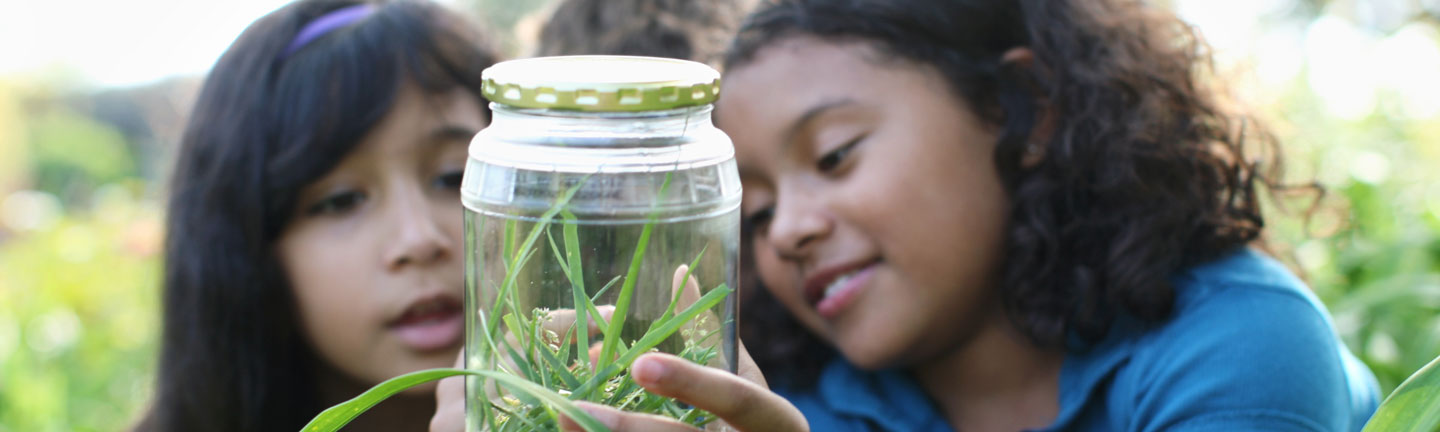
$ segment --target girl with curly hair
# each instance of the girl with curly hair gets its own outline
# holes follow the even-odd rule
[[[746,234],[765,294],[744,305],[743,338],[773,386],[819,431],[1024,430],[1358,430],[1376,407],[1378,391],[1373,376],[1341,343],[1324,307],[1297,277],[1258,248],[1264,225],[1259,194],[1280,190],[1278,145],[1251,120],[1226,108],[1204,78],[1209,56],[1193,30],[1166,11],[1131,0],[784,0],[763,6],[747,20],[726,60],[725,87],[714,118],[735,142],[743,182]],[[702,374],[677,362],[645,364],[648,386],[708,408],[743,430],[779,430],[792,411],[739,378]],[[609,412],[611,425],[648,425],[646,418]]]

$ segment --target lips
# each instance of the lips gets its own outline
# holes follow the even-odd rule
[[[460,342],[464,330],[463,315],[463,303],[452,296],[438,295],[424,298],[414,302],[398,317],[389,323],[388,327],[404,344],[417,351],[430,351],[453,347]]]
[[[822,316],[828,319],[837,315],[852,302],[859,292],[868,282],[874,270],[874,265],[878,263],[878,259],[830,267],[808,278],[804,286],[804,293],[806,301],[817,309]]]

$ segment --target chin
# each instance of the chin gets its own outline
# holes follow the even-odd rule
[[[858,368],[866,370],[880,370],[899,366],[901,362],[900,356],[891,349],[875,346],[864,346],[860,344],[842,344],[837,347],[847,361]]]

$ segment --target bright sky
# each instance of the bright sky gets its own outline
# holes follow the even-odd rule
[[[58,73],[78,79],[85,85],[103,87],[143,84],[171,76],[204,74],[229,44],[252,21],[284,4],[289,0],[0,0],[0,77],[11,75],[46,77]],[[1357,117],[1371,111],[1377,90],[1392,90],[1403,95],[1407,111],[1423,116],[1440,114],[1440,49],[1434,27],[1412,26],[1389,35],[1370,34],[1344,19],[1328,16],[1306,26],[1302,23],[1260,25],[1267,17],[1294,7],[1295,0],[1173,0],[1178,14],[1199,27],[1217,50],[1222,64],[1252,59],[1258,88],[1272,88],[1295,79],[1307,63],[1311,71],[1307,81],[1338,117]],[[1376,7],[1395,4],[1395,0],[1376,0],[1360,3]]]
[[[285,0],[216,1],[172,0],[4,0],[0,2],[0,75],[29,74],[59,71],[78,73],[82,81],[99,86],[119,86],[145,83],[173,75],[203,74],[233,40],[251,21],[284,4]]]
[[[289,2],[285,0],[0,0],[0,76],[45,74],[54,72],[75,73],[84,83],[103,87],[141,84],[176,75],[199,75],[205,73],[224,50],[250,22]]]

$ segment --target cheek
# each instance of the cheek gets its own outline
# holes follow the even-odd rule
[[[460,203],[458,196],[451,199],[446,199],[440,205],[438,222],[439,222],[443,233],[448,237],[450,244],[463,246],[464,234],[464,215],[466,211]],[[463,253],[463,250],[459,250],[458,253]]]
[[[755,251],[755,261],[760,280],[773,297],[794,315],[799,316],[804,315],[804,310],[807,306],[797,285],[796,272],[794,267],[771,250],[757,247]]]
[[[372,328],[370,321],[372,314],[367,311],[362,290],[364,275],[359,269],[356,253],[359,249],[340,243],[323,241],[305,236],[284,239],[279,246],[280,257],[294,295],[305,335],[317,351],[334,365],[336,359],[354,356],[353,348],[365,345],[368,338],[364,329]]]

